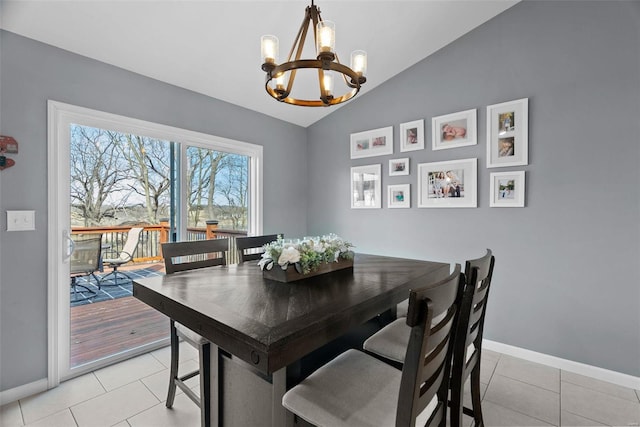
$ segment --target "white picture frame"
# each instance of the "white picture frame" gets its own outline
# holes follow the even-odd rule
[[[351,168],[350,181],[351,179],[351,209],[377,209],[381,208],[381,164],[357,166]]]
[[[476,158],[418,164],[418,208],[477,208],[477,158]]]
[[[528,165],[528,97],[517,100],[487,106],[487,168]]]
[[[410,171],[409,170],[409,158],[401,158],[397,159],[389,159],[389,176],[402,176],[409,175]]]
[[[354,159],[393,154],[393,126],[350,134],[350,158]]]
[[[490,207],[525,207],[525,171],[511,171],[509,172],[495,172],[490,174]]]
[[[391,209],[396,208],[410,208],[411,204],[410,184],[399,184],[395,185],[387,185],[387,207]]]
[[[417,120],[400,124],[400,152],[406,152],[425,149],[424,134],[424,120]]]
[[[434,117],[432,119],[432,150],[439,150],[462,147],[466,146],[477,145],[477,109],[471,109],[465,111]]]

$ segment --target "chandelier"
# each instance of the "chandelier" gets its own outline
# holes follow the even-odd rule
[[[279,101],[298,106],[316,107],[336,105],[352,98],[359,92],[361,85],[366,83],[367,53],[359,49],[351,53],[351,67],[341,64],[335,50],[335,24],[330,21],[323,21],[320,15],[320,11],[314,4],[312,0],[311,6],[306,7],[304,18],[285,63],[278,64],[279,43],[277,36],[267,35],[261,37],[262,70],[266,72],[265,88],[269,95]],[[298,99],[291,95],[297,71],[303,69],[317,70],[319,91],[319,99]],[[316,53],[316,59],[300,59],[309,27],[312,22]],[[346,86],[346,92],[338,96],[334,95],[334,75],[342,78]]]

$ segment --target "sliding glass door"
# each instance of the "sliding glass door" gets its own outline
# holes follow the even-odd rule
[[[50,218],[49,264],[53,267],[49,281],[50,331],[50,366],[56,365],[50,377],[50,384],[167,344],[168,320],[132,296],[132,279],[163,274],[161,243],[169,241],[229,237],[261,232],[261,194],[260,171],[262,147],[62,104],[51,102],[49,108],[49,151],[50,198],[56,207]],[[93,269],[70,279],[70,275],[77,270],[78,242],[94,237],[101,240],[100,261]],[[109,261],[124,257],[127,250],[131,259],[123,264]]]

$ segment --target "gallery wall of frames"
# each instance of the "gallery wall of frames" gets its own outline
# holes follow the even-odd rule
[[[410,167],[417,167],[417,181],[386,185],[387,209],[410,208],[415,205],[419,208],[477,208],[478,158],[456,158],[457,148],[480,144],[477,129],[477,109],[446,114],[431,118],[431,151],[450,150],[451,160],[413,164],[412,153],[426,148],[425,119],[399,124],[399,143],[400,157],[388,159],[388,176],[410,176]],[[486,169],[528,166],[528,98],[486,106]],[[382,209],[383,176],[381,163],[351,167],[351,209]],[[525,207],[525,170],[509,170],[489,173],[490,188],[489,207]],[[394,155],[393,126],[374,129],[350,134],[350,149],[351,159]],[[417,186],[417,199],[412,205],[411,196],[411,183]]]

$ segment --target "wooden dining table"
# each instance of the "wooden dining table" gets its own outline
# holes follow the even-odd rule
[[[340,270],[289,283],[283,283],[263,278],[263,273],[254,262],[195,270],[134,280],[132,293],[135,297],[206,338],[213,344],[212,361],[212,424],[224,426],[268,425],[281,426],[285,424],[285,411],[281,404],[282,395],[293,385],[291,372],[301,358],[380,314],[395,307],[397,303],[407,298],[409,289],[442,279],[449,274],[449,264],[444,263],[356,253],[353,269]]]

